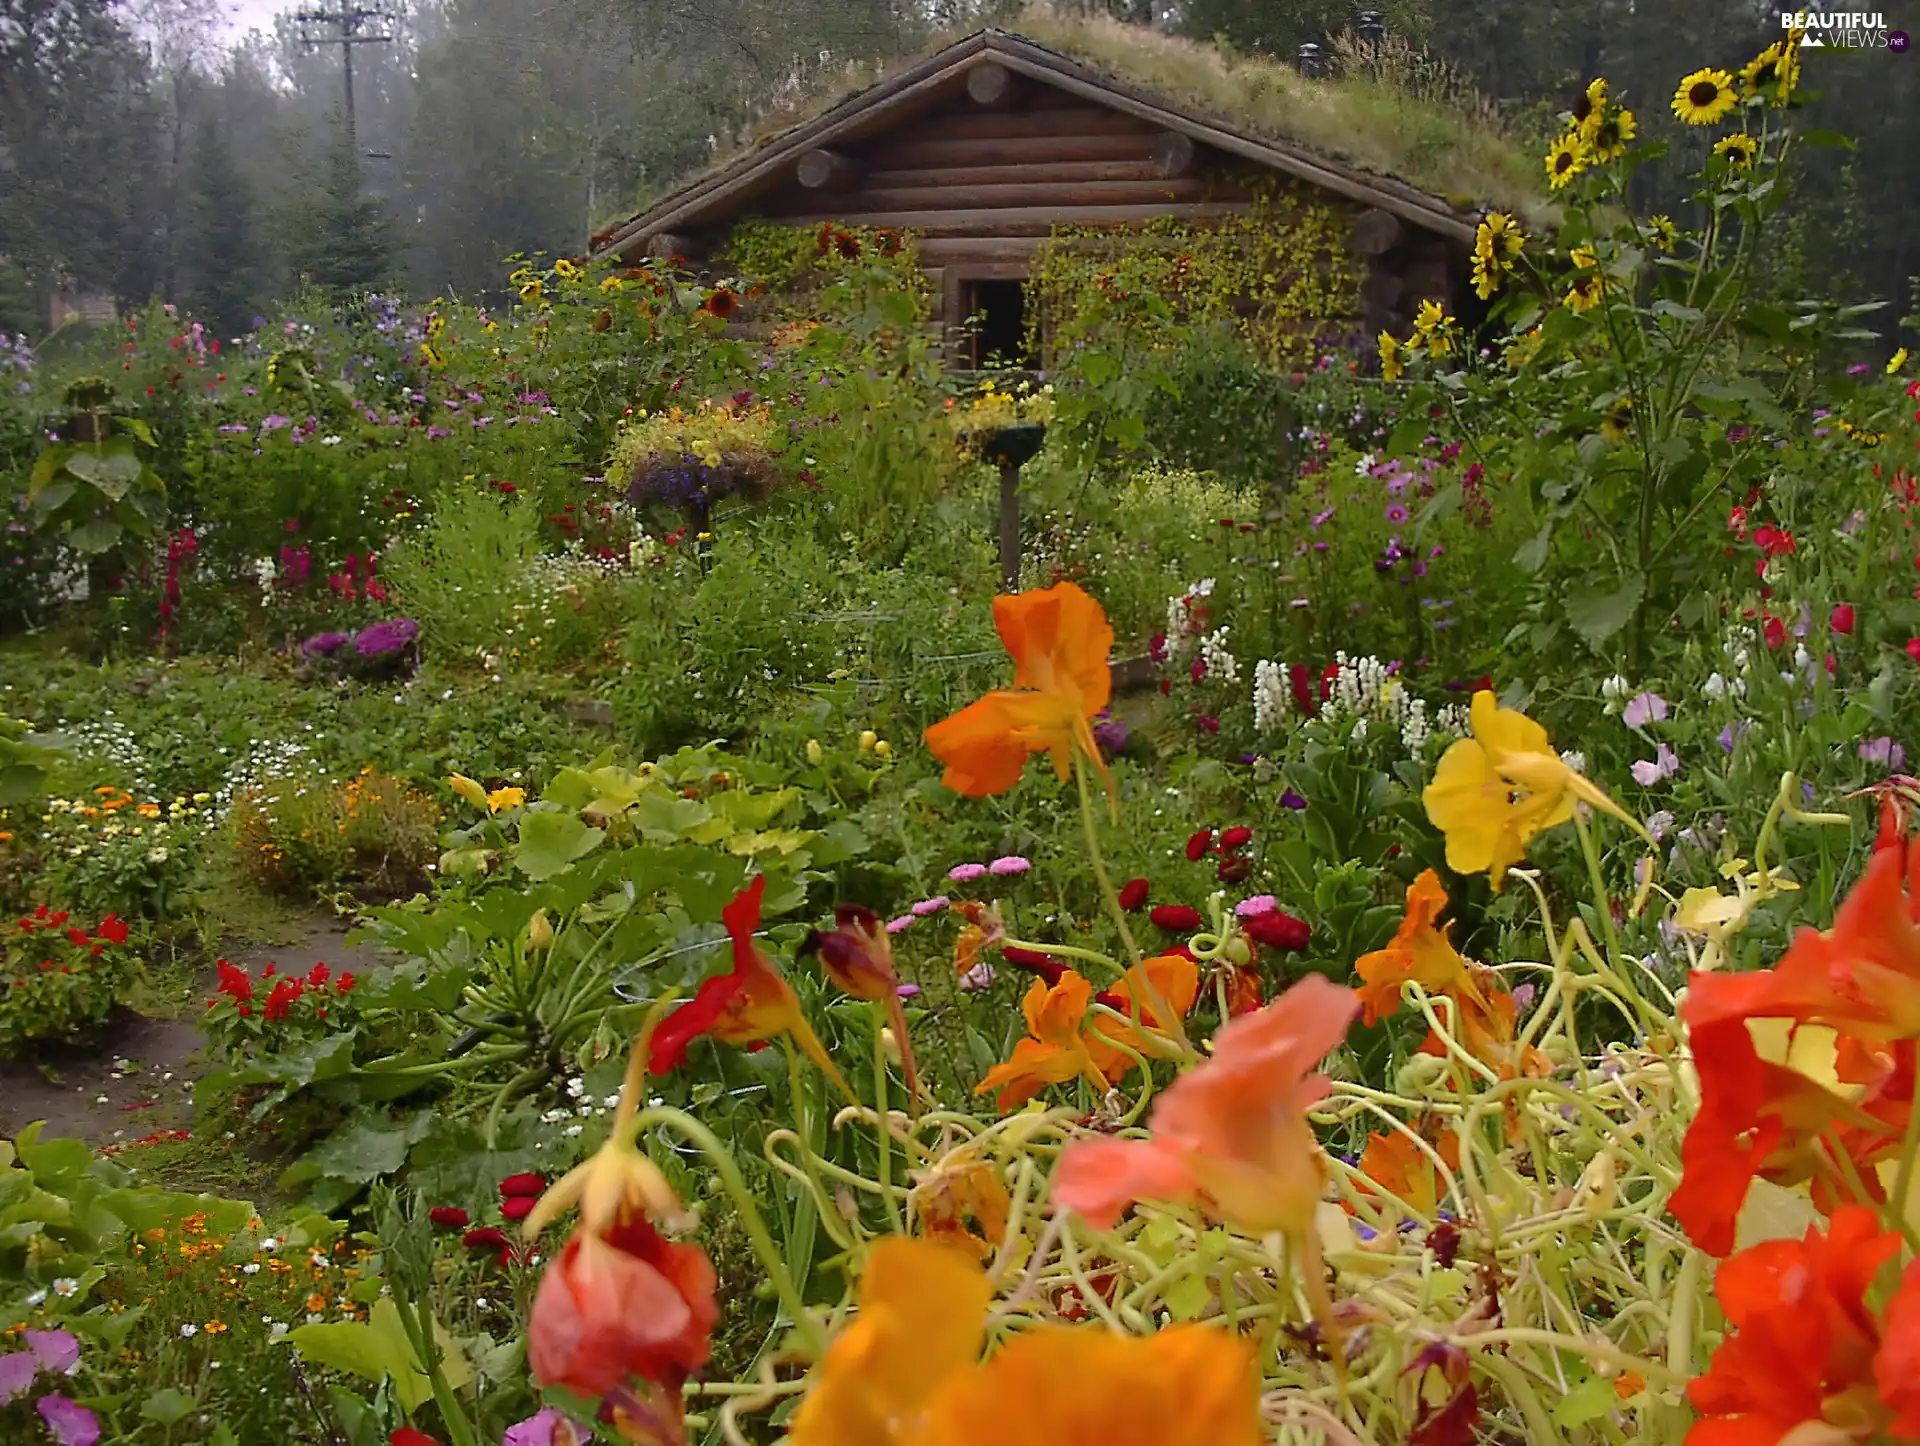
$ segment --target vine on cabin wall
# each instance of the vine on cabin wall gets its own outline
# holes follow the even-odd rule
[[[916,234],[888,228],[862,228],[827,222],[811,228],[756,217],[737,222],[714,252],[714,265],[737,275],[751,297],[769,297],[774,311],[782,317],[812,319],[820,293],[854,264],[879,269],[897,277],[902,287],[914,293],[923,311],[931,292],[918,260]]]
[[[1177,322],[1190,326],[1227,325],[1270,367],[1288,371],[1311,363],[1328,342],[1356,331],[1362,268],[1346,246],[1351,218],[1300,189],[1270,185],[1257,192],[1250,212],[1217,218],[1164,217],[1127,225],[1060,228],[1036,251],[1029,284],[1036,304],[1029,308],[1036,349],[1042,337],[1053,351],[1083,335],[1087,326],[1125,317],[1129,309],[1114,304],[1130,295],[1152,295],[1164,302]]]

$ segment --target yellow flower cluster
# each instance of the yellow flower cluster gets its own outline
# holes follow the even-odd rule
[[[1476,293],[1482,300],[1490,299],[1499,289],[1505,275],[1512,271],[1524,250],[1526,236],[1509,213],[1490,210],[1477,226],[1472,261],[1472,277]]]
[[[1392,382],[1403,378],[1406,360],[1416,357],[1440,358],[1452,354],[1457,338],[1458,324],[1439,301],[1430,298],[1421,301],[1415,317],[1412,336],[1403,343],[1389,331],[1379,333],[1378,344],[1383,379]]]
[[[1590,81],[1577,98],[1567,117],[1570,128],[1549,147],[1545,162],[1549,183],[1558,190],[1591,166],[1609,163],[1625,156],[1631,142],[1638,136],[1638,122],[1634,112],[1609,98],[1607,81],[1602,77]]]
[[[718,466],[728,453],[764,453],[771,450],[773,423],[770,409],[764,405],[737,407],[705,401],[689,411],[676,406],[656,413],[640,412],[622,426],[609,456],[609,476],[628,477],[638,463],[651,456],[694,457],[707,466]]]
[[[951,398],[946,405],[947,421],[955,433],[957,445],[964,450],[976,445],[981,436],[997,429],[1020,424],[1047,423],[1053,417],[1054,401],[1051,385],[1035,387],[1023,380],[1010,388],[1003,388],[990,379],[982,384],[977,392],[963,401]]]
[[[1597,254],[1591,246],[1577,246],[1571,251],[1570,258],[1575,269],[1575,275],[1566,297],[1566,305],[1576,313],[1583,313],[1597,307],[1605,297],[1605,281],[1600,269]]]

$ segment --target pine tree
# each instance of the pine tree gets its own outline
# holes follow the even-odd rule
[[[188,192],[190,212],[185,228],[190,244],[184,259],[188,280],[184,298],[194,314],[228,337],[245,331],[259,308],[264,282],[256,202],[251,185],[238,167],[225,125],[217,122],[204,128],[194,155]]]
[[[344,141],[332,147],[325,161],[325,180],[298,193],[286,219],[285,248],[291,272],[324,291],[344,293],[378,287],[390,281],[395,271],[396,242],[391,218],[380,199],[363,193],[358,159]]]

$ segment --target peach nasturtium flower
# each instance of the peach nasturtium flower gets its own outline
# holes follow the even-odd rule
[[[1086,1037],[1081,1033],[1093,992],[1091,984],[1083,977],[1068,970],[1055,985],[1036,979],[1023,1000],[1022,1009],[1030,1036],[1017,1041],[1008,1060],[992,1068],[975,1089],[977,1095],[998,1089],[998,1104],[1003,1113],[1019,1106],[1047,1086],[1083,1077],[1102,1094],[1110,1084],[1095,1063]]]
[[[1046,752],[1061,782],[1070,777],[1076,750],[1097,770],[1110,793],[1114,788],[1088,721],[1107,707],[1111,691],[1109,656],[1115,635],[1099,603],[1074,583],[1066,582],[1045,589],[994,598],[995,628],[1016,665],[1012,689],[996,689],[924,732],[928,747],[945,766],[942,782],[965,796],[984,797],[1008,791],[1020,780],[1029,753]]]
[[[1528,846],[1537,835],[1572,818],[1576,800],[1606,811],[1637,830],[1640,826],[1602,791],[1565,762],[1552,747],[1544,727],[1522,713],[1499,707],[1491,690],[1475,693],[1469,710],[1472,735],[1450,745],[1422,797],[1430,820],[1445,834],[1447,866],[1460,874],[1487,872],[1494,890],[1501,888],[1507,870],[1522,859]]]
[[[1110,1228],[1135,1200],[1197,1204],[1216,1219],[1253,1232],[1282,1231],[1297,1237],[1308,1231],[1326,1178],[1325,1157],[1306,1116],[1309,1108],[1329,1092],[1329,1080],[1311,1071],[1344,1038],[1360,1006],[1356,992],[1310,973],[1270,1005],[1229,1022],[1215,1036],[1212,1057],[1180,1076],[1156,1101],[1150,1121],[1152,1139],[1097,1139],[1069,1144],[1054,1172],[1052,1197],[1057,1205],[1077,1210],[1096,1228]]]

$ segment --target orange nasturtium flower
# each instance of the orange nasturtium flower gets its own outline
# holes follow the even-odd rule
[[[950,1155],[916,1183],[910,1202],[924,1238],[963,1250],[983,1262],[992,1256],[1005,1239],[1013,1201],[1003,1181],[991,1164],[963,1149]]]
[[[1443,1189],[1442,1179],[1430,1156],[1405,1134],[1397,1130],[1371,1133],[1356,1166],[1363,1178],[1412,1208],[1426,1221],[1436,1216]],[[1451,1130],[1443,1130],[1433,1142],[1434,1151],[1449,1170],[1459,1171],[1458,1135]],[[1356,1181],[1361,1192],[1371,1197],[1379,1193]]]
[[[1447,935],[1450,926],[1436,922],[1449,900],[1436,872],[1428,868],[1407,889],[1405,915],[1393,939],[1385,947],[1362,956],[1354,966],[1364,985],[1359,992],[1368,1025],[1398,1011],[1403,983],[1413,982],[1430,995],[1444,995],[1454,1003],[1453,1029],[1458,1044],[1504,1077],[1543,1073],[1550,1066],[1531,1048],[1520,1058],[1515,1047],[1516,1004],[1494,971],[1473,965],[1455,950]],[[1444,1054],[1444,1045],[1430,1035],[1420,1048],[1423,1053]]]
[[[945,766],[944,785],[969,797],[983,797],[1005,792],[1019,782],[1029,753],[1047,752],[1060,781],[1069,778],[1076,750],[1097,770],[1111,795],[1114,786],[1092,734],[1089,720],[1107,707],[1111,690],[1109,656],[1115,635],[1099,603],[1073,582],[1064,582],[1046,589],[994,598],[995,627],[1015,664],[1013,688],[995,690],[925,731],[925,742]]]
[[[1545,729],[1524,714],[1499,707],[1491,690],[1476,692],[1469,708],[1472,736],[1455,741],[1442,757],[1422,797],[1430,820],[1445,834],[1447,865],[1457,873],[1488,872],[1493,889],[1500,890],[1507,870],[1523,858],[1527,847],[1537,835],[1570,819],[1577,800],[1610,813],[1638,831],[1640,826],[1602,791],[1567,764],[1551,746]]]
[[[1092,1327],[1040,1327],[1024,1333],[984,1364],[977,1364],[991,1291],[979,1266],[948,1246],[890,1236],[875,1244],[861,1281],[859,1314],[828,1350],[816,1383],[794,1417],[789,1446],[978,1446],[1058,1446],[1099,1441],[1100,1446],[1258,1446],[1261,1437],[1253,1346],[1224,1331],[1184,1324],[1138,1339]]]
[[[1264,1009],[1228,1022],[1215,1036],[1212,1056],[1177,1079],[1156,1100],[1150,1122],[1152,1139],[1096,1139],[1067,1146],[1053,1176],[1055,1204],[1077,1210],[1097,1228],[1110,1228],[1135,1200],[1196,1203],[1218,1220],[1255,1232],[1284,1231],[1297,1238],[1308,1231],[1327,1175],[1324,1157],[1306,1113],[1331,1088],[1328,1079],[1311,1071],[1344,1038],[1360,1004],[1354,991],[1310,973]]]
[[[683,1061],[690,1041],[704,1035],[725,1043],[754,1048],[785,1034],[850,1098],[856,1098],[805,1017],[795,993],[754,942],[767,880],[763,873],[725,907],[721,916],[731,941],[733,964],[731,972],[704,980],[691,1000],[675,1009],[659,1024],[651,1039],[649,1071],[666,1075]]]
[[[1911,1268],[1881,1321],[1864,1300],[1879,1271],[1899,1250],[1899,1235],[1881,1229],[1873,1210],[1849,1203],[1835,1210],[1824,1235],[1816,1225],[1801,1239],[1763,1242],[1725,1261],[1715,1273],[1715,1291],[1731,1329],[1705,1373],[1690,1384],[1687,1395],[1700,1418],[1686,1436],[1689,1446],[1743,1446],[1747,1443],[1802,1441],[1836,1446],[1872,1440],[1912,1441],[1920,1427],[1920,1379],[1911,1370],[1920,1357],[1920,1279]]]
[[[1093,992],[1090,982],[1069,970],[1054,985],[1036,979],[1023,1000],[1022,1009],[1030,1036],[1017,1041],[1008,1060],[993,1067],[975,1089],[976,1095],[999,1089],[997,1104],[1004,1113],[1019,1106],[1048,1086],[1083,1077],[1100,1093],[1105,1093],[1110,1083],[1095,1063],[1082,1029]]]
[[[1193,960],[1181,954],[1163,954],[1127,970],[1125,977],[1100,999],[1128,1018],[1124,1021],[1100,1016],[1087,1026],[1088,1047],[1097,1070],[1109,1081],[1116,1083],[1138,1067],[1134,1057],[1118,1046],[1123,1045],[1149,1060],[1167,1056],[1175,1047],[1166,1022],[1157,1017],[1152,1001],[1157,997],[1181,1019],[1192,1009],[1199,992],[1199,968]],[[1139,1024],[1133,1023],[1135,984],[1144,975],[1145,984],[1138,1007]]]

